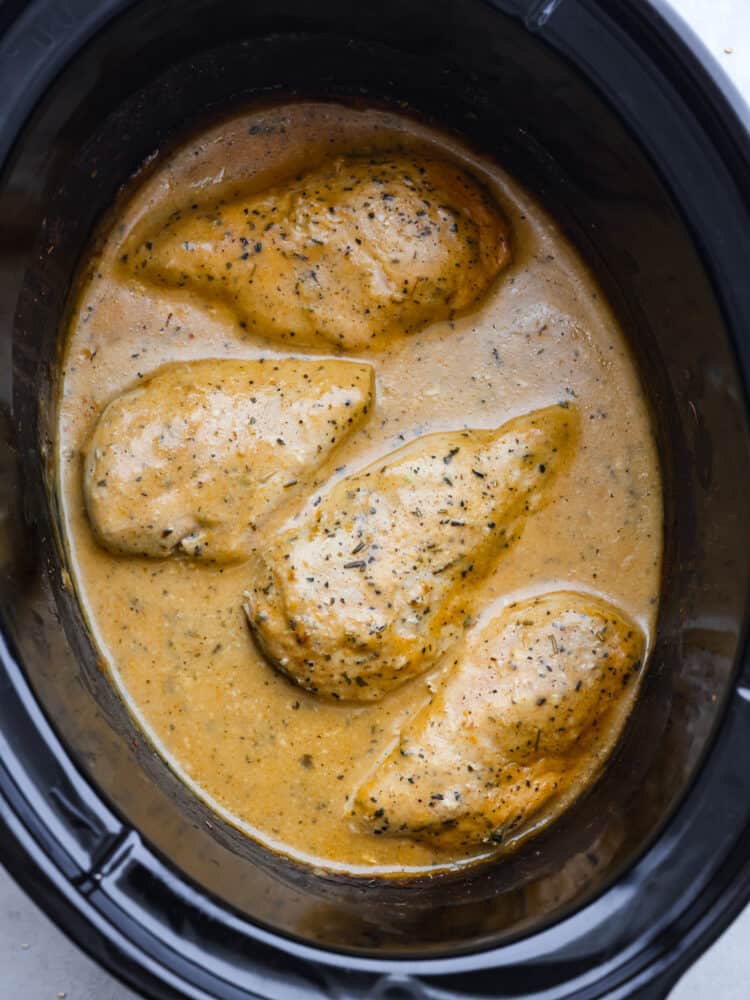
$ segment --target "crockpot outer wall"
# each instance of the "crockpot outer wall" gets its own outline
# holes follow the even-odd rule
[[[750,291],[745,272],[750,253],[748,136],[696,60],[661,18],[641,4],[571,0],[556,3],[394,2],[354,8],[344,3],[223,4],[226,19],[207,19],[208,2],[161,3],[30,2],[0,42],[0,157],[11,149],[0,193],[3,223],[0,313],[3,319],[3,418],[8,434],[2,454],[4,640],[0,678],[0,852],[9,869],[75,939],[122,978],[154,997],[345,996],[662,996],[681,970],[742,906],[750,889],[750,776],[744,766],[750,717],[750,668],[731,673],[746,612],[750,482],[745,394],[750,370]],[[80,149],[117,104],[193,48],[270,35],[278,47],[247,72],[290,88],[311,72],[305,32],[318,37],[320,92],[349,92],[354,78],[374,96],[392,97],[381,66],[367,65],[365,40],[389,41],[403,63],[443,59],[445,113],[450,118],[452,87],[477,105],[476,119],[503,111],[487,107],[481,34],[490,22],[499,54],[524,49],[534,74],[547,72],[557,49],[550,116],[586,91],[575,65],[601,90],[637,135],[681,206],[711,275],[733,340],[740,380],[704,275],[696,270],[694,285],[671,290],[659,253],[679,252],[683,278],[694,265],[678,241],[668,243],[669,210],[655,202],[655,230],[642,232],[642,254],[627,221],[643,207],[622,198],[622,238],[631,255],[612,256],[618,233],[591,232],[565,208],[582,197],[576,181],[584,180],[607,212],[617,200],[629,143],[612,125],[612,156],[587,162],[596,137],[576,149],[565,118],[544,125],[549,144],[507,145],[510,165],[523,147],[518,174],[547,199],[592,257],[610,255],[599,277],[624,312],[644,371],[649,373],[668,479],[668,518],[674,522],[668,547],[664,637],[639,706],[642,775],[651,764],[648,743],[676,746],[674,783],[641,809],[669,815],[720,719],[721,729],[687,798],[665,828],[630,826],[631,845],[572,912],[552,908],[514,940],[463,942],[464,954],[438,958],[435,946],[404,959],[379,959],[376,947],[346,955],[264,929],[198,888],[182,875],[181,839],[195,852],[207,814],[169,830],[173,847],[165,861],[139,832],[154,820],[145,813],[133,829],[120,816],[138,815],[137,798],[150,802],[149,772],[177,802],[184,791],[142,745],[133,753],[132,772],[105,770],[124,751],[113,735],[109,757],[102,732],[122,719],[118,700],[86,672],[65,674],[73,650],[83,663],[92,656],[79,629],[64,635],[55,615],[70,629],[76,613],[55,559],[36,434],[45,423],[55,336],[76,252],[117,186],[171,130],[141,136],[122,113],[118,147]],[[622,290],[641,270],[665,276],[665,306],[662,353],[649,347],[648,324]],[[671,590],[689,603],[696,578],[725,614],[717,625],[674,603]],[[553,843],[596,823],[592,811],[606,793],[597,789]],[[96,760],[81,749],[90,738],[85,698],[101,701]],[[637,779],[639,752],[632,735],[612,773]],[[131,783],[129,810],[109,806],[97,789]],[[71,739],[62,714],[81,706],[81,739]],[[182,88],[166,71],[159,98],[166,106]],[[446,951],[460,949],[461,927],[445,926]],[[88,164],[89,174],[63,177],[65,162]],[[658,716],[667,691],[672,709],[669,721]],[[135,103],[132,122],[147,120],[149,111]],[[287,52],[286,63],[268,64],[274,52]],[[645,276],[641,297],[656,300]],[[155,106],[151,119],[176,117]],[[680,673],[680,662],[693,662],[693,674]],[[73,74],[64,68],[80,54]]]

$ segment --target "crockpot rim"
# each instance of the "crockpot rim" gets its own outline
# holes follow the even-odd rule
[[[154,978],[151,984],[143,979],[144,955],[119,929],[108,923],[88,899],[41,850],[24,821],[17,783],[6,767],[0,764],[0,856],[11,873],[44,908],[55,916],[77,943],[127,982],[141,989],[156,988],[157,983],[173,988],[185,989],[163,966],[149,972]],[[750,166],[750,111],[723,71],[680,18],[663,0],[632,3],[634,15],[647,22],[661,43],[668,46],[684,71],[693,77],[718,121],[729,145],[734,145],[738,160]],[[731,890],[714,899],[671,953],[649,967],[660,966],[660,981],[674,981],[679,973],[733,918],[750,895],[750,854],[747,830]],[[476,957],[476,952],[444,959],[430,959],[415,963],[412,959],[369,960],[300,945],[283,935],[263,931],[258,937],[306,960],[329,962],[346,967],[395,972],[394,985],[400,982],[398,968],[419,966],[418,974],[435,973],[450,963],[457,972],[463,959]],[[576,52],[562,47],[554,32],[554,14],[566,0],[546,4],[497,1],[489,5],[519,20],[568,58],[575,60]],[[0,684],[9,685],[30,705],[34,700],[21,669],[4,642],[0,648],[0,660],[5,671]],[[79,28],[84,38],[77,37],[78,44],[83,44],[104,24],[131,6],[131,0],[112,0]],[[37,90],[32,85],[25,91],[21,119],[25,121],[56,74],[56,67],[50,64],[46,78],[36,77]],[[33,24],[33,14],[45,6],[45,0],[33,0],[7,34],[6,41]],[[736,344],[738,364],[750,378],[750,365]],[[742,678],[736,690],[742,700],[750,700]],[[207,992],[184,992],[184,996],[209,997]],[[21,127],[6,124],[6,132],[20,133]],[[722,724],[723,731],[733,704],[729,703]],[[685,794],[688,799],[695,791],[695,781]],[[100,938],[92,941],[91,927],[95,927]],[[628,989],[637,986],[636,977],[629,980]],[[57,742],[49,726],[47,736]],[[715,745],[706,754],[714,757]],[[488,956],[496,949],[488,949],[482,953]],[[122,845],[117,840],[113,853]],[[0,57],[4,46],[0,39]],[[0,138],[0,156],[4,149]]]

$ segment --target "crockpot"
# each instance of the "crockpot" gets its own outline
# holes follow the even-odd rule
[[[635,0],[245,0],[12,0],[0,10],[0,279],[1,411],[0,858],[21,884],[76,941],[120,977],[151,997],[223,998],[275,997],[663,997],[684,968],[735,915],[750,895],[750,663],[743,653],[750,581],[750,460],[747,391],[750,377],[750,143],[738,100],[716,86],[686,34],[654,6]],[[57,362],[68,293],[87,241],[121,186],[146,159],[203,120],[256,100],[293,95],[388,103],[457,131],[510,170],[548,207],[592,267],[626,330],[650,398],[665,481],[665,560],[657,641],[640,699],[605,776],[559,823],[509,858],[476,869],[410,882],[345,877],[295,865],[245,838],[215,816],[178,781],[139,732],[102,671],[72,591],[54,496],[53,439]]]

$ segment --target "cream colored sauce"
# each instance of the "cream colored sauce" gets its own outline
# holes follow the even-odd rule
[[[497,427],[510,418],[563,400],[576,401],[583,429],[576,457],[555,483],[553,501],[529,519],[520,541],[506,553],[484,587],[486,608],[554,588],[595,592],[615,603],[651,634],[657,609],[662,543],[662,505],[659,469],[646,401],[623,334],[585,265],[543,210],[499,166],[477,156],[458,141],[392,112],[314,103],[260,108],[212,127],[154,164],[122,203],[82,275],[61,371],[58,439],[59,487],[72,576],[94,638],[129,709],[175,771],[232,824],[277,850],[320,866],[370,874],[421,870],[461,863],[488,854],[484,847],[468,858],[405,839],[376,837],[355,828],[349,817],[353,792],[394,744],[401,728],[428,699],[428,677],[417,678],[375,704],[332,704],[291,685],[264,661],[252,641],[241,607],[248,574],[244,564],[220,567],[185,559],[118,557],[97,545],[86,516],[82,491],[82,450],[105,404],[164,362],[209,357],[253,358],[289,356],[280,346],[243,333],[222,305],[201,303],[190,292],[152,288],[133,282],[117,265],[127,236],[143,220],[164,217],[189,198],[216,197],[247,184],[258,190],[340,153],[414,149],[455,157],[488,185],[510,219],[514,260],[472,313],[390,342],[385,348],[356,355],[375,366],[376,402],[370,416],[317,474],[319,484],[351,472],[416,436],[440,429]]]

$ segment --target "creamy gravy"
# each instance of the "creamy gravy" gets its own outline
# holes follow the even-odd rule
[[[497,427],[516,415],[563,401],[574,402],[581,416],[581,436],[575,459],[555,483],[552,501],[527,521],[520,541],[503,557],[483,588],[487,613],[509,601],[556,588],[590,591],[613,601],[651,636],[657,609],[662,539],[662,506],[659,468],[646,402],[624,336],[587,268],[544,211],[503,170],[445,135],[394,113],[318,103],[301,103],[253,110],[209,128],[154,164],[127,196],[85,267],[69,327],[60,383],[58,441],[59,489],[72,576],[95,641],[131,712],[175,771],[225,819],[272,848],[317,865],[372,874],[424,870],[486,856],[486,846],[467,857],[405,839],[376,837],[351,824],[352,793],[393,746],[401,729],[425,702],[440,667],[371,704],[332,704],[294,686],[266,663],[254,644],[241,608],[248,575],[244,564],[221,566],[187,560],[115,556],[97,544],[84,510],[81,453],[105,404],[165,362],[194,358],[331,357],[329,344],[318,354],[267,341],[243,331],[220,302],[206,303],[189,291],[138,284],[119,265],[124,241],[146,220],[165,217],[190,200],[216,199],[238,188],[261,190],[334,155],[407,149],[457,159],[488,186],[508,216],[514,260],[474,311],[352,356],[373,364],[376,380],[375,405],[368,419],[316,473],[316,483],[337,479],[427,431]]]

